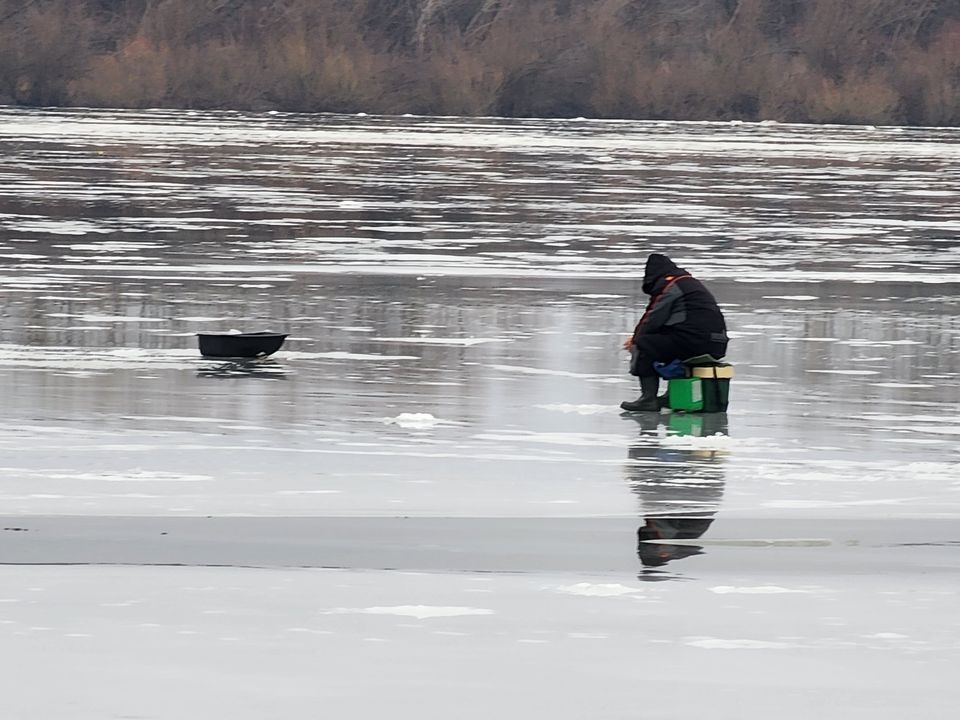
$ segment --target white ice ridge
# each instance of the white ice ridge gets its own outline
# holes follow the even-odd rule
[[[494,614],[493,609],[455,606],[403,605],[399,606],[356,608],[334,608],[323,612],[320,614],[355,614],[388,615],[411,617],[422,619],[441,617],[452,617],[486,615]]]

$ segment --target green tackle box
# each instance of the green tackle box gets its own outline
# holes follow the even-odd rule
[[[686,366],[690,377],[701,379],[701,392],[703,403],[699,411],[706,413],[726,412],[728,407],[730,382],[734,375],[734,369],[732,365],[709,355],[701,355],[681,361]]]
[[[691,377],[687,378],[670,379],[668,383],[668,400],[670,409],[692,412],[702,411],[704,403],[702,378]]]

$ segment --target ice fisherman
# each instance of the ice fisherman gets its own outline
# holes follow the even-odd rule
[[[662,254],[652,253],[646,261],[642,290],[651,298],[631,337],[622,346],[631,353],[630,374],[639,377],[641,395],[636,401],[623,401],[619,406],[626,411],[657,411],[667,403],[658,399],[659,377],[654,367],[655,362],[669,363],[674,360],[682,360],[706,353],[719,360],[725,355],[728,342],[724,317],[714,297],[703,284]]]

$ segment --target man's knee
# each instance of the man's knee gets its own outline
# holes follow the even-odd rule
[[[656,375],[653,365],[654,359],[642,346],[634,345],[631,349],[630,374],[639,377],[647,377]]]

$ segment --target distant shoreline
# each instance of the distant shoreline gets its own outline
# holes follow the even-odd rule
[[[37,107],[143,108],[564,118],[644,120],[744,121],[960,127],[960,3],[946,0],[842,3],[831,0],[606,0],[582,4],[564,0],[351,0],[145,0],[135,3],[107,0],[6,0],[0,19],[0,104]]]

